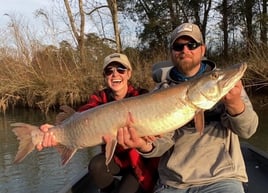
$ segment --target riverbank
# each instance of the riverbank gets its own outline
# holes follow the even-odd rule
[[[50,110],[57,110],[60,105],[66,104],[73,107],[77,107],[87,102],[89,96],[95,91],[101,89],[105,86],[102,71],[103,56],[96,56],[96,61],[92,62],[88,62],[85,66],[81,66],[70,58],[55,58],[53,50],[45,50],[41,56],[37,55],[33,60],[26,64],[19,58],[3,58],[0,74],[1,79],[0,84],[0,111],[4,112],[9,108],[19,107],[32,108],[37,108],[46,114]],[[247,61],[248,68],[243,78],[244,85],[245,85],[249,94],[255,103],[260,107],[268,103],[267,95],[268,89],[264,90],[268,85],[268,67],[266,59],[268,49],[263,48],[258,50],[252,50],[253,54],[244,59],[242,55],[228,62],[221,59],[215,59],[218,68],[225,66],[230,65],[243,61]],[[152,90],[155,85],[152,78],[152,66],[160,61],[167,60],[168,56],[164,52],[160,53],[153,53],[146,58],[142,53],[136,52],[130,52],[125,54],[127,54],[133,66],[133,74],[131,80],[132,84],[136,87],[140,87]],[[49,57],[44,58],[44,54]]]
[[[259,109],[264,108],[268,108],[268,93],[266,94],[257,94],[253,96],[250,97],[253,105],[254,107]]]

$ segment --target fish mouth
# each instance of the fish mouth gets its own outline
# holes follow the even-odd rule
[[[187,95],[189,100],[196,106],[202,109],[209,109],[221,98],[229,92],[242,77],[247,67],[247,66],[244,62],[243,64],[239,64],[230,66],[224,69],[217,69],[205,75],[195,84],[189,89]]]
[[[235,84],[241,79],[245,72],[247,68],[247,64],[246,63],[242,63],[240,64],[236,64],[229,67],[228,68],[224,74],[223,78],[221,79],[219,85],[220,83],[221,88],[226,89],[224,90],[228,90],[231,88],[229,87],[234,87]]]

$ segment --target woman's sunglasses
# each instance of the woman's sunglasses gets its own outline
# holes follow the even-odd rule
[[[190,50],[193,50],[197,48],[202,45],[201,43],[193,42],[189,42],[184,44],[180,43],[175,43],[172,45],[172,49],[175,51],[183,51],[184,47],[184,46],[188,46],[186,47]]]
[[[109,76],[115,72],[116,71],[121,74],[124,74],[127,70],[128,69],[123,66],[118,66],[116,67],[108,67],[104,69],[104,74],[105,76]]]

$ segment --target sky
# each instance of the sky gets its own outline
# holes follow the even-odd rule
[[[36,10],[42,9],[46,12],[51,10],[55,5],[53,0],[0,0],[0,34],[1,38],[5,37],[9,30],[10,25],[12,20],[18,24],[22,24],[21,27],[29,27],[30,31],[26,31],[34,34],[34,36],[44,44],[52,44],[57,46],[59,42],[63,39],[67,39],[66,36],[57,37],[55,38],[50,34],[53,34],[53,30],[47,29],[49,30],[44,30],[45,24],[43,23],[40,26],[40,22],[45,22],[44,21],[44,18],[36,17],[35,14]],[[9,40],[14,36],[4,38],[4,42],[2,42],[3,45],[10,44],[12,45],[13,42]]]
[[[0,30],[3,29],[7,28],[10,23],[10,19],[15,16],[16,20],[17,18],[22,19],[22,23],[33,24],[34,29],[36,28],[40,30],[42,26],[40,26],[40,18],[36,18],[34,14],[35,11],[42,8],[46,11],[48,10],[52,10],[56,3],[52,0],[0,0]],[[122,38],[123,44],[126,42],[125,44],[129,44],[135,46],[136,39],[135,34],[135,25],[132,24],[134,23],[124,21],[122,26],[121,27],[121,36],[126,38],[125,39],[125,40]],[[101,28],[94,24],[91,27],[86,30],[87,32],[100,33]],[[111,22],[109,21],[105,26],[107,27],[108,25],[108,29],[105,29],[106,33],[113,32],[113,28],[111,26]],[[56,26],[59,27],[64,31],[66,27],[66,24],[61,24],[65,26],[60,27],[60,23]],[[72,38],[69,34],[68,38]],[[105,34],[108,35],[109,37],[109,34]]]
[[[25,19],[30,22],[34,22],[34,14],[35,10],[42,8],[51,6],[52,2],[52,0],[0,0],[0,28],[5,27],[9,20],[9,16],[5,16],[5,14],[14,15],[14,14],[17,15],[21,16]]]

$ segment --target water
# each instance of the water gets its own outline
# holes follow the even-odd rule
[[[259,117],[259,125],[257,131],[250,139],[246,140],[247,141],[260,149],[266,152],[268,152],[268,106],[265,107],[267,108],[258,109],[256,110]]]
[[[38,125],[45,123],[53,123],[56,114],[51,113],[50,116],[46,116],[39,111],[30,110],[16,109],[17,110],[6,112],[6,116],[1,113],[0,118],[0,191],[2,193],[55,193],[62,189],[67,184],[77,175],[86,168],[92,155],[96,153],[95,149],[91,148],[78,151],[66,166],[62,166],[59,153],[53,148],[47,148],[40,152],[36,151],[30,154],[19,164],[12,164],[17,151],[18,146],[18,142],[10,127],[10,123],[15,122],[25,122]]]
[[[40,152],[36,151],[30,154],[19,164],[14,164],[12,163],[16,154],[18,146],[18,142],[10,127],[10,123],[15,122],[25,122],[37,125],[45,123],[53,123],[56,113],[50,113],[47,117],[38,110],[15,109],[11,111],[6,112],[6,115],[0,114],[0,189],[0,193],[56,193],[60,190],[67,184],[77,175],[86,168],[91,157],[96,153],[96,149],[90,148],[78,151],[66,166],[62,166],[59,154],[54,148],[47,148]],[[267,117],[268,113],[268,108],[258,110],[260,121],[259,127],[257,133],[248,140],[247,141],[262,150],[268,152],[268,121]]]

